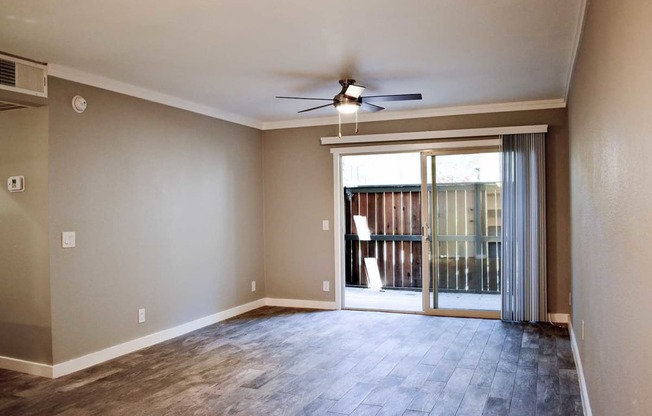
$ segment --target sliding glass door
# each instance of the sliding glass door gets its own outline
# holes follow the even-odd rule
[[[422,152],[421,159],[422,182],[421,187],[422,201],[423,287],[424,308],[427,313],[449,315],[491,317],[498,317],[501,306],[500,289],[501,285],[500,264],[501,242],[501,176],[500,155],[496,148],[481,151],[457,152]]]
[[[345,308],[395,311],[464,316],[499,317],[501,306],[501,273],[500,269],[501,237],[501,178],[500,155],[497,148],[484,148],[480,150],[433,151],[343,156],[341,167],[343,208],[341,241],[344,279],[343,304]]]
[[[344,290],[343,304],[344,308],[413,312],[422,312],[421,256],[420,165],[420,152],[343,156],[341,170],[344,232],[342,241],[344,265]]]

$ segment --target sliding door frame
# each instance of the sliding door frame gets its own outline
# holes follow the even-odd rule
[[[494,148],[500,144],[500,140],[494,136],[485,138],[475,138],[471,140],[451,140],[422,143],[383,145],[352,147],[332,148],[333,162],[334,217],[333,222],[334,237],[335,283],[335,309],[340,309],[344,307],[345,274],[344,270],[345,256],[343,245],[345,232],[344,215],[343,182],[342,184],[341,170],[342,166],[341,161],[342,156],[396,153],[416,153],[426,151],[437,151],[443,154],[447,152],[458,153],[463,151],[473,153],[481,149]],[[464,310],[456,311],[443,310],[427,311],[428,303],[422,303],[422,311],[415,313],[448,316],[462,316],[493,317],[493,315],[479,314],[466,314]]]
[[[438,308],[438,275],[439,269],[435,261],[439,257],[437,239],[438,232],[435,218],[438,204],[436,185],[436,156],[498,152],[500,148],[500,143],[489,143],[485,146],[462,148],[448,148],[421,151],[421,210],[422,232],[422,274],[423,308],[424,313],[428,315],[443,316],[484,318],[500,319],[501,311],[485,310],[447,309]],[[430,282],[431,268],[434,275],[433,298],[431,303]],[[428,177],[427,162],[429,155],[432,159],[431,179]],[[431,201],[429,201],[427,187],[429,178],[432,181]],[[430,202],[433,206],[431,213],[428,207]]]

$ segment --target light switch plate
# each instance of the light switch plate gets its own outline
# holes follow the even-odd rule
[[[322,223],[322,230],[324,231],[328,231],[329,229],[329,221],[327,220],[323,220]]]
[[[13,176],[8,178],[8,191],[11,192],[24,192],[25,188],[25,181],[24,176]]]
[[[76,247],[76,236],[75,232],[62,232],[62,248],[72,248]]]

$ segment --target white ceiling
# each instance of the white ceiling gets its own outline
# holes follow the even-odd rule
[[[0,51],[52,64],[53,74],[80,80],[99,80],[128,89],[172,103],[175,99],[200,111],[254,126],[292,125],[278,121],[310,119],[336,114],[332,107],[300,115],[296,111],[320,104],[316,101],[275,100],[275,95],[295,95],[330,98],[339,92],[338,78],[351,77],[367,87],[366,95],[422,92],[423,101],[385,103],[387,110],[373,115],[397,118],[416,110],[542,100],[565,101],[586,0],[342,0],[320,1],[296,0],[56,0],[2,0],[0,7]]]

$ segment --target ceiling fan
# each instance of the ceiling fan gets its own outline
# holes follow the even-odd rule
[[[331,99],[327,98],[316,98],[300,97],[278,96],[275,98],[301,100],[330,101],[330,103],[298,111],[298,113],[302,113],[326,107],[333,106],[342,114],[351,114],[356,113],[361,108],[371,112],[375,112],[385,109],[371,102],[397,101],[421,100],[423,95],[419,93],[413,94],[401,94],[387,95],[361,96],[366,87],[360,85],[356,85],[354,79],[343,79],[338,82],[342,87],[341,91]]]

